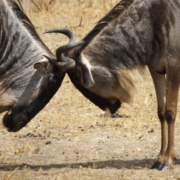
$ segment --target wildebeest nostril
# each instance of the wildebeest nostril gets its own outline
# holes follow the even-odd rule
[[[13,132],[11,131],[16,132],[20,130],[20,129],[26,125],[27,124],[23,121],[22,121],[18,123],[17,123],[14,128],[13,128],[8,132]]]

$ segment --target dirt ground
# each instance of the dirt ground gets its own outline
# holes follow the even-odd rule
[[[143,81],[138,84],[137,93],[131,105],[123,104],[121,109],[118,112],[120,116],[113,118],[109,118],[106,114],[91,103],[78,92],[71,83],[68,77],[65,78],[61,87],[48,105],[23,129],[16,133],[9,133],[0,123],[0,180],[134,180],[138,179],[147,180],[151,179],[154,180],[176,180],[180,179],[180,119],[179,104],[175,133],[175,142],[178,160],[172,169],[161,172],[149,169],[152,165],[160,149],[160,125],[156,113],[156,98],[154,89],[151,78],[147,71]],[[39,34],[49,48],[54,52],[57,47],[67,42],[67,38],[61,35],[47,35],[43,34],[44,31],[54,27],[67,27],[74,31],[78,40],[85,36],[92,28],[99,19],[109,11],[116,3],[112,0],[108,0],[102,4],[101,3],[83,4],[83,1],[73,1],[74,4],[66,1],[47,11],[33,11],[26,7],[26,12],[34,24]]]

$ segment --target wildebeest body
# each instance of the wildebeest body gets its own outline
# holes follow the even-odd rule
[[[67,46],[67,50],[63,53],[68,57],[67,59],[62,56],[62,47],[57,48],[57,58],[61,61],[75,61],[75,67],[68,73],[72,81],[75,85],[82,93],[87,92],[86,98],[92,99],[88,97],[88,90],[107,101],[117,109],[116,102],[131,102],[136,84],[143,74],[145,68],[147,65],[154,81],[157,96],[158,114],[161,124],[161,132],[162,137],[161,144],[161,149],[157,161],[152,167],[161,170],[172,164],[176,157],[174,146],[174,126],[177,110],[177,105],[180,77],[180,55],[179,51],[180,47],[180,0],[175,0],[171,1],[165,0],[123,0],[109,13],[103,18],[99,22],[91,32],[83,39],[84,43],[80,46],[75,48],[71,48],[71,41]],[[117,13],[117,6],[121,7],[124,2],[126,5],[123,12]],[[67,34],[63,29],[58,30],[64,34]],[[59,32],[56,29],[49,32]],[[97,105],[97,100],[93,102]],[[81,90],[79,87],[85,87]]]

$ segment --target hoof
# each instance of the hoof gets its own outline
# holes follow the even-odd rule
[[[155,162],[153,166],[152,165],[151,169],[156,169],[160,171],[165,170],[172,169],[172,167],[164,164],[162,164],[159,162]]]
[[[130,116],[121,115],[117,113],[113,113],[115,114],[111,114],[111,118],[129,118]]]
[[[123,116],[117,113],[113,113],[115,114],[111,114],[111,118],[122,118]]]
[[[155,162],[151,168],[152,169],[158,169],[161,164],[159,162]]]

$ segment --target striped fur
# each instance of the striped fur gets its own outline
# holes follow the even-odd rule
[[[45,58],[44,55],[51,59],[55,58],[53,55],[41,40],[35,30],[34,26],[24,12],[21,5],[18,0],[1,0],[0,3],[0,112],[10,110],[5,116],[3,120],[4,124],[9,130],[13,131],[17,131],[28,123],[49,101],[60,86],[64,76],[64,72],[57,72],[55,67],[49,63],[48,67],[48,71],[44,71],[44,73],[41,73],[34,69],[34,65],[44,59],[48,64],[48,59]]]
[[[88,98],[102,109],[109,108],[112,114],[118,109],[117,102],[130,102],[133,96],[136,81],[139,80],[145,66],[149,68],[155,87],[157,97],[158,115],[161,125],[161,150],[155,163],[152,168],[160,170],[166,169],[168,166],[172,166],[176,158],[174,134],[175,123],[177,111],[178,96],[180,83],[180,23],[180,0],[133,0],[123,11],[118,14],[118,10],[117,6],[101,20],[97,25],[83,40],[85,41],[82,47],[71,49],[66,53],[68,57],[73,59],[76,63],[76,67],[68,73],[72,81],[79,90]],[[103,106],[100,102],[104,100],[114,104],[113,108],[107,103]],[[100,97],[103,99],[96,100],[91,93],[95,93],[94,97]],[[129,1],[124,0],[119,3]],[[86,61],[81,61],[85,57]]]

